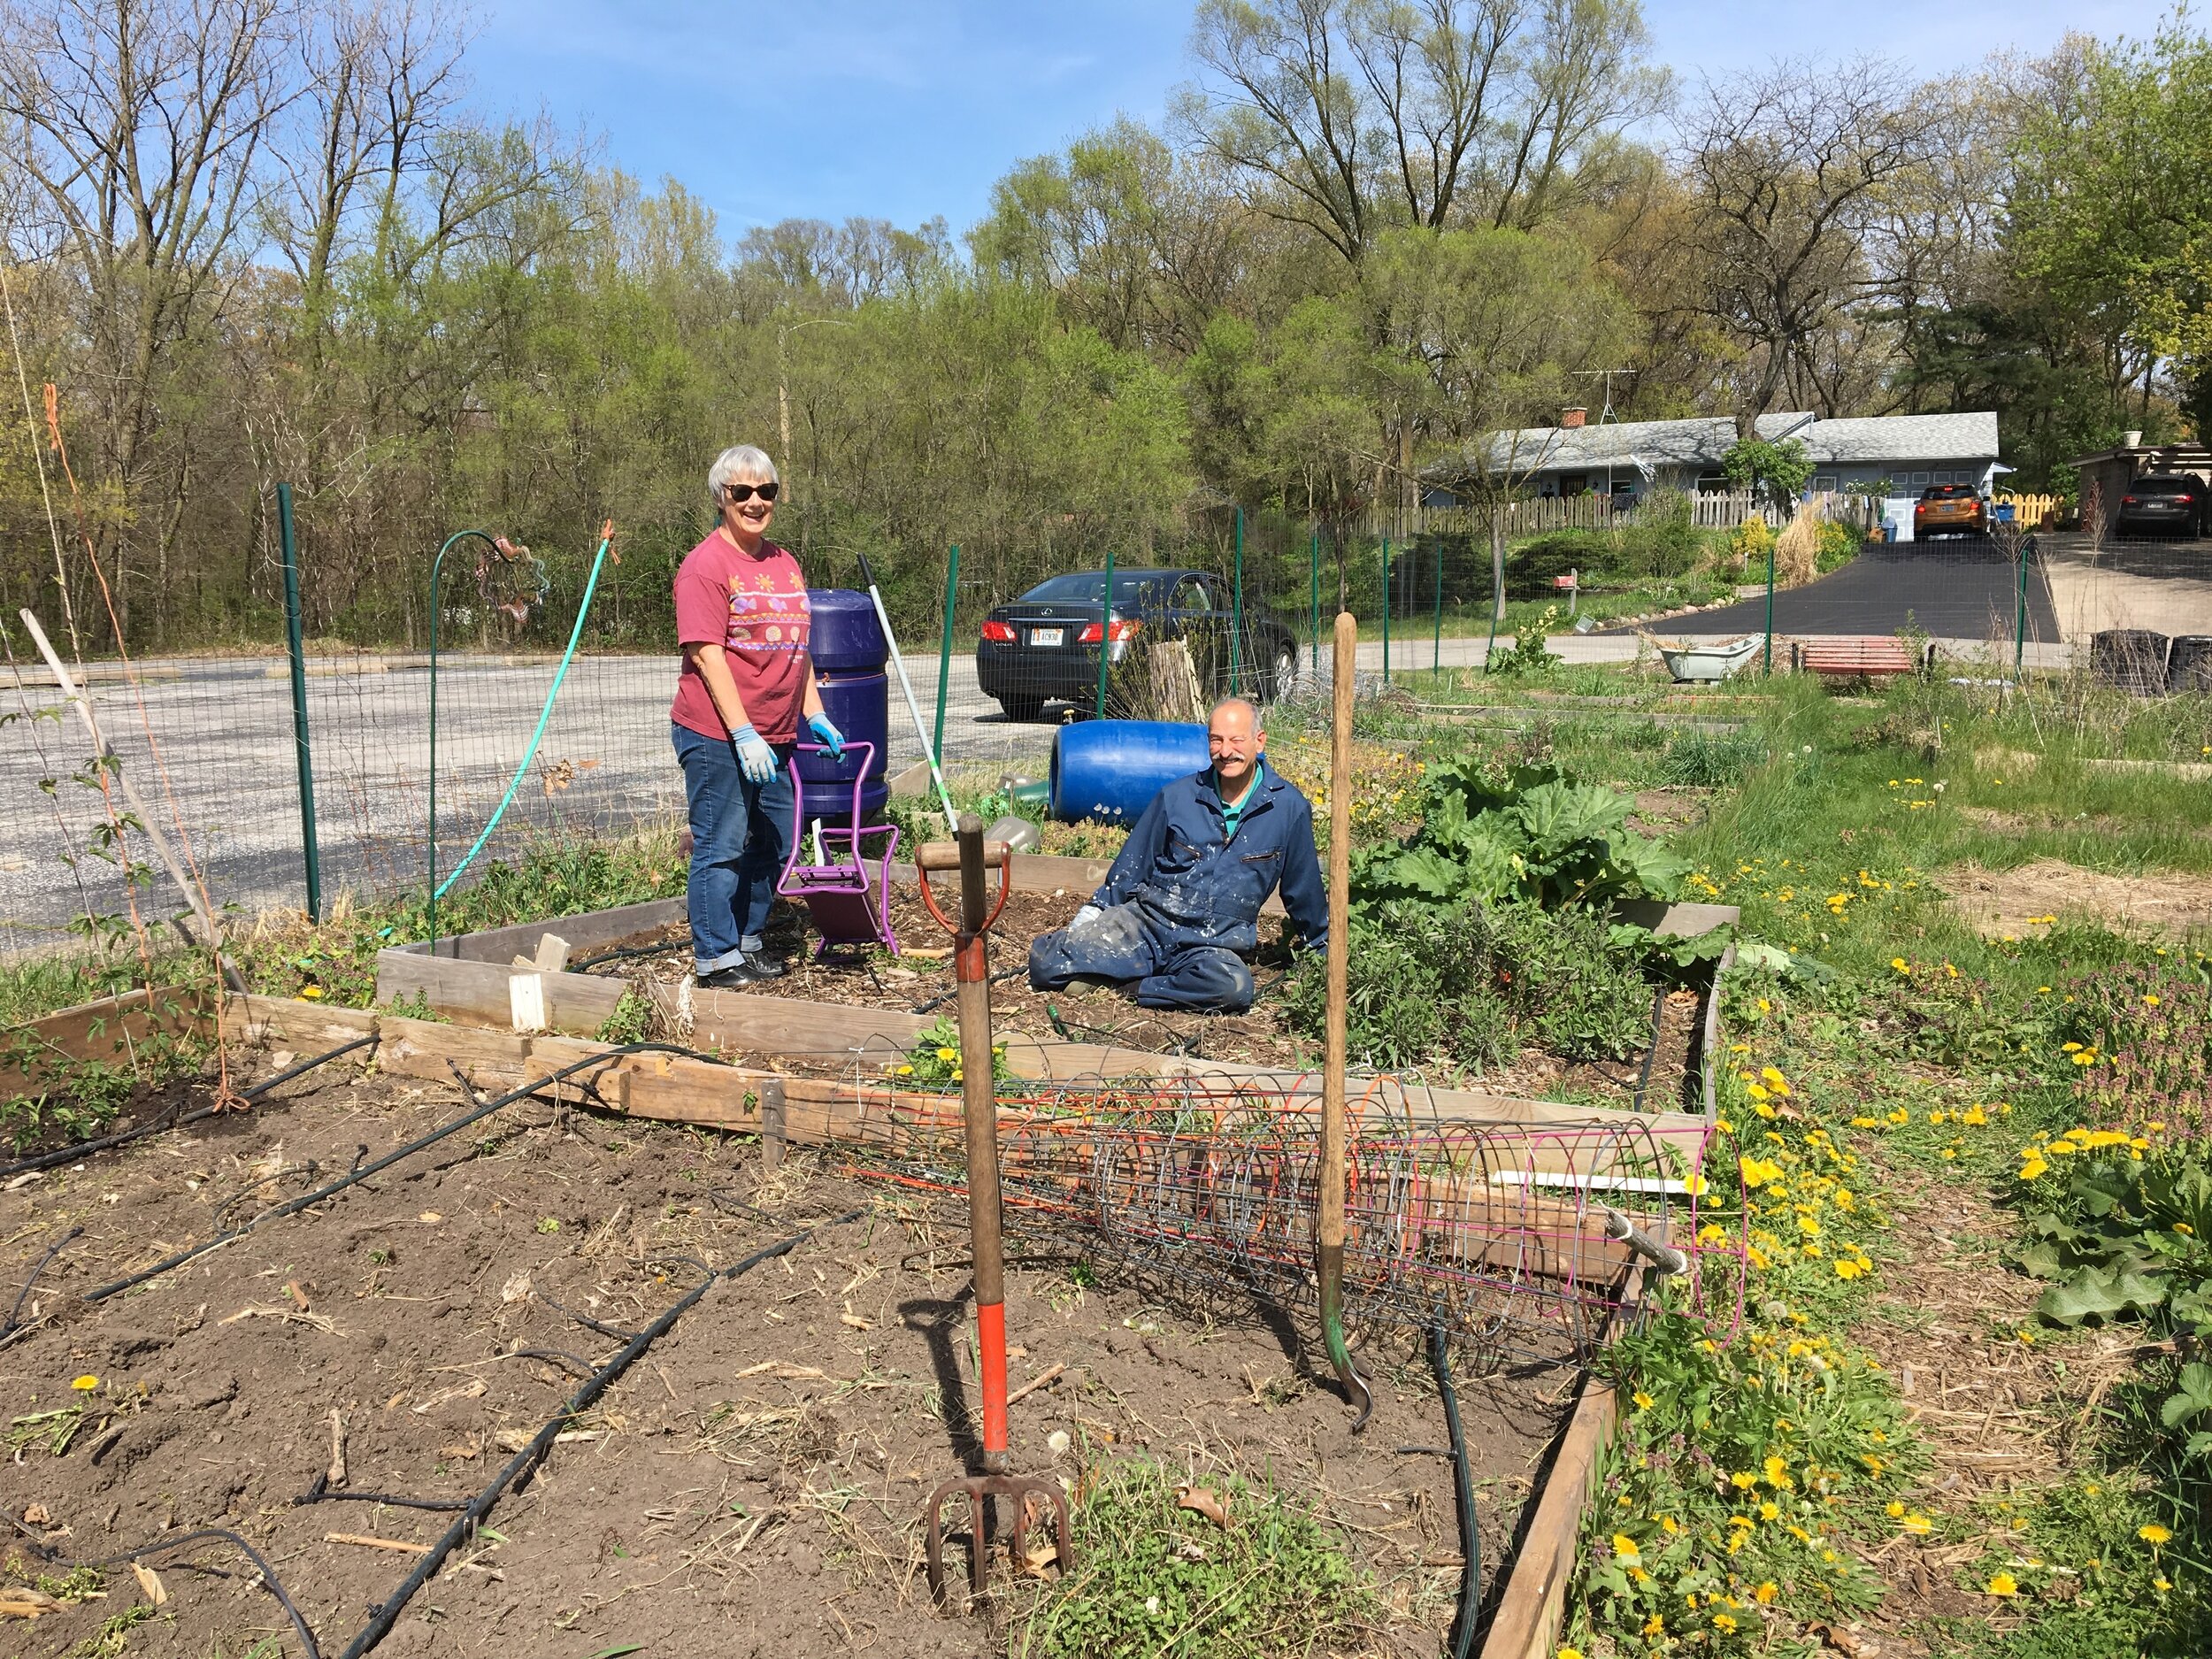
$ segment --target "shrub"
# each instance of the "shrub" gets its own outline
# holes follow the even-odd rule
[[[1509,598],[1540,598],[1555,594],[1554,580],[1573,570],[1588,574],[1609,567],[1614,553],[1604,533],[1571,528],[1540,534],[1508,550],[1505,566],[1506,592]]]
[[[1694,527],[1692,504],[1686,494],[1672,490],[1655,493],[1641,504],[1632,523],[1615,534],[1617,567],[1626,575],[1651,579],[1679,578],[1695,570],[1703,554],[1703,539]]]
[[[1775,535],[1763,518],[1753,516],[1745,518],[1729,536],[1729,550],[1747,576],[1751,575],[1755,564],[1759,567],[1759,573],[1763,575],[1765,561],[1774,549]]]

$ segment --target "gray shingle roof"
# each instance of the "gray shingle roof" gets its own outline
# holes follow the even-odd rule
[[[1576,428],[1531,428],[1494,434],[1488,444],[1488,467],[1514,475],[1564,471],[1695,466],[1713,468],[1735,440],[1735,423],[1725,416],[1670,420],[1615,423]],[[1814,420],[1800,411],[1761,416],[1756,428],[1764,438],[1792,431],[1817,465],[1858,465],[1907,461],[1994,460],[1999,453],[1994,411]]]

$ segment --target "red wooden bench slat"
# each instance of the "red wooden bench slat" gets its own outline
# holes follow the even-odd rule
[[[1807,671],[1824,675],[1870,677],[1907,673],[1915,671],[1914,660],[1905,647],[1894,640],[1874,637],[1807,642],[1801,649],[1801,660]]]

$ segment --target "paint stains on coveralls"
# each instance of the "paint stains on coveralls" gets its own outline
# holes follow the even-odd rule
[[[1325,943],[1328,922],[1325,892],[1315,849],[1310,805],[1298,790],[1262,764],[1233,837],[1228,836],[1211,769],[1167,785],[1148,805],[1093,900],[1102,914],[1033,942],[1029,981],[1037,990],[1058,990],[1082,975],[1135,982],[1136,999],[1141,1006],[1241,1012],[1254,1001],[1255,984],[1244,956],[1256,948],[1259,908],[1279,887],[1300,946],[1311,949]]]

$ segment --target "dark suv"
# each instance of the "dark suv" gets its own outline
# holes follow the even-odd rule
[[[1110,609],[1103,603],[1106,576],[1102,571],[1056,575],[988,613],[977,650],[978,678],[984,694],[998,701],[1009,719],[1032,720],[1049,700],[1088,709],[1096,705],[1101,649],[1108,650],[1110,669],[1146,638],[1187,641],[1202,690],[1216,696],[1238,689],[1261,702],[1279,698],[1295,680],[1300,661],[1296,637],[1282,622],[1256,615],[1248,600],[1233,663],[1231,646],[1237,625],[1230,585],[1210,572],[1188,569],[1116,570]]]
[[[2122,537],[2139,534],[2176,539],[2197,537],[2204,533],[2208,518],[2212,518],[2212,491],[2202,480],[2185,475],[2147,475],[2134,479],[2120,499],[2114,522],[2115,534]]]

